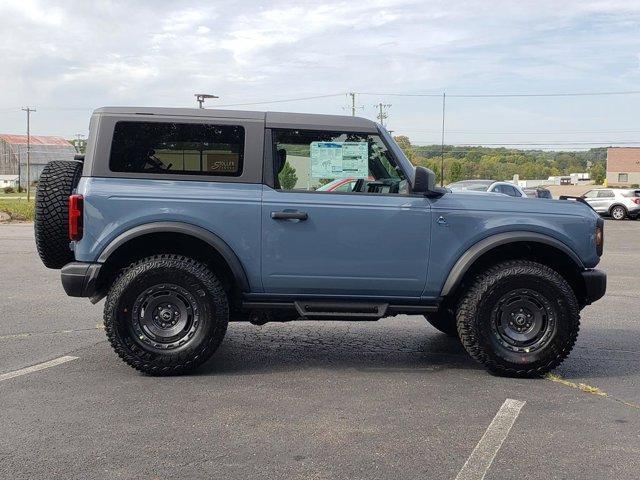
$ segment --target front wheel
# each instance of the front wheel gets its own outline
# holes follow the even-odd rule
[[[574,292],[564,278],[554,270],[544,265],[530,261],[516,260],[497,265],[478,275],[473,283],[458,305],[456,319],[461,341],[469,354],[494,374],[519,377],[533,377],[542,375],[559,365],[568,355],[576,341],[579,329],[579,308]]]
[[[181,374],[194,369],[208,359],[216,350],[224,337],[228,322],[228,303],[226,294],[219,280],[205,265],[187,257],[167,254],[149,257],[132,264],[117,278],[109,292],[105,303],[104,324],[108,339],[116,353],[129,365],[142,372],[155,375]]]

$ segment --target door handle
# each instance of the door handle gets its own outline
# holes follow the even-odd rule
[[[275,220],[296,220],[305,221],[308,219],[308,215],[306,212],[294,211],[281,211],[277,212],[271,212],[271,218]]]

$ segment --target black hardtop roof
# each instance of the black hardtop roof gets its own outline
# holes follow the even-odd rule
[[[151,115],[166,116],[173,116],[222,118],[265,121],[266,126],[272,128],[293,128],[297,127],[314,128],[324,128],[331,127],[376,132],[376,122],[360,117],[337,115],[279,112],[265,112],[238,110],[185,108],[147,107],[103,107],[95,110],[93,114],[126,115],[136,115],[147,116]]]

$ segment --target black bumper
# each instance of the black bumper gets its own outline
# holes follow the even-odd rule
[[[606,287],[607,279],[606,274],[602,271],[594,269],[581,272],[585,285],[586,299],[586,303],[590,304],[598,300],[603,297],[606,291]]]
[[[97,263],[73,262],[64,266],[61,271],[61,278],[63,287],[68,296],[77,297],[93,297],[96,293],[96,286],[99,273],[102,265]]]

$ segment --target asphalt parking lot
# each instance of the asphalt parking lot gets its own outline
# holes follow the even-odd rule
[[[120,361],[111,350],[101,329],[102,303],[93,306],[85,299],[66,298],[59,281],[59,272],[43,268],[36,254],[31,224],[0,225],[0,479],[67,478],[177,478],[410,479],[419,478],[458,479],[485,478],[489,479],[592,478],[638,479],[640,468],[640,245],[640,221],[606,222],[606,251],[600,266],[610,275],[607,297],[582,311],[582,327],[576,348],[552,379],[518,380],[493,377],[471,361],[456,340],[450,339],[430,327],[422,317],[403,316],[372,323],[304,322],[260,326],[232,323],[220,351],[194,375],[158,379],[139,374]],[[19,370],[66,356],[59,365],[28,372]],[[519,407],[506,416],[496,415],[508,398]]]

